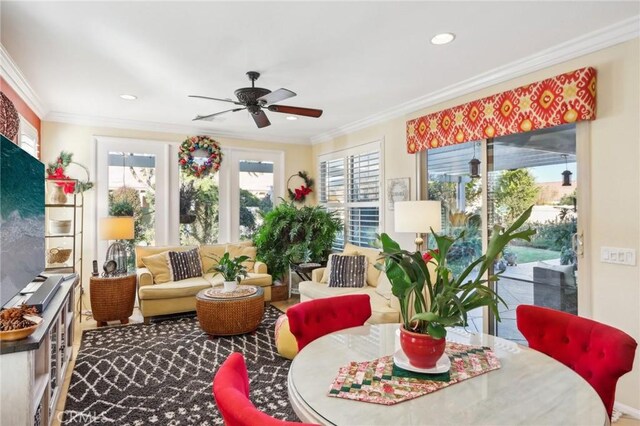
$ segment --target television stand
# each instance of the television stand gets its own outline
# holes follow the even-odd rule
[[[63,382],[73,354],[74,324],[74,290],[79,280],[77,275],[70,279],[63,281],[47,307],[41,314],[43,321],[33,334],[22,340],[0,342],[0,383],[12,385],[0,387],[0,424],[21,426],[42,425],[53,425],[55,418],[55,410],[61,391]]]

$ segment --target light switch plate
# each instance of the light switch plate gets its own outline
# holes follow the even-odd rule
[[[607,247],[601,247],[601,256],[600,258],[601,262],[608,263],[624,265],[632,266],[636,265],[636,249],[621,248]]]

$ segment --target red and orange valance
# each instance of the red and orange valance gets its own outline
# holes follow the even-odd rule
[[[580,69],[528,85],[414,119],[407,122],[407,149],[410,154],[428,149],[545,128],[580,121],[596,119],[596,69],[588,67]]]

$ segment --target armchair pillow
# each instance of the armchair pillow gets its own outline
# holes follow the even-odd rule
[[[367,266],[368,268],[367,258],[362,255],[350,256],[334,255],[331,259],[331,269],[329,279],[329,287],[336,287],[361,288],[366,286]]]
[[[200,256],[198,248],[184,252],[177,252],[169,251],[167,255],[171,276],[173,281],[180,281],[189,278],[198,277],[203,275]]]
[[[159,253],[148,256],[145,256],[141,258],[143,264],[149,271],[153,277],[153,281],[155,284],[159,284],[171,281],[171,275],[167,259],[167,255],[168,251],[164,251]]]

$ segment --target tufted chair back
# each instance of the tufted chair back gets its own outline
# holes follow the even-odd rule
[[[574,370],[594,388],[601,398],[610,417],[611,416],[615,397],[615,389],[619,377],[632,370],[637,342],[627,334],[615,328],[592,320],[552,309],[528,305],[521,305],[516,308],[517,327],[527,340],[531,348],[543,352]]]
[[[290,330],[297,340],[298,350],[302,350],[308,343],[322,336],[335,331],[363,325],[371,315],[370,295],[360,294],[324,298],[306,301],[289,308],[286,313],[288,317]]]
[[[243,355],[237,352],[231,354],[218,370],[213,379],[213,396],[227,426],[252,426],[256,425],[275,426],[301,426],[301,423],[283,421],[272,417],[258,410],[249,399],[249,383],[247,370]]]

